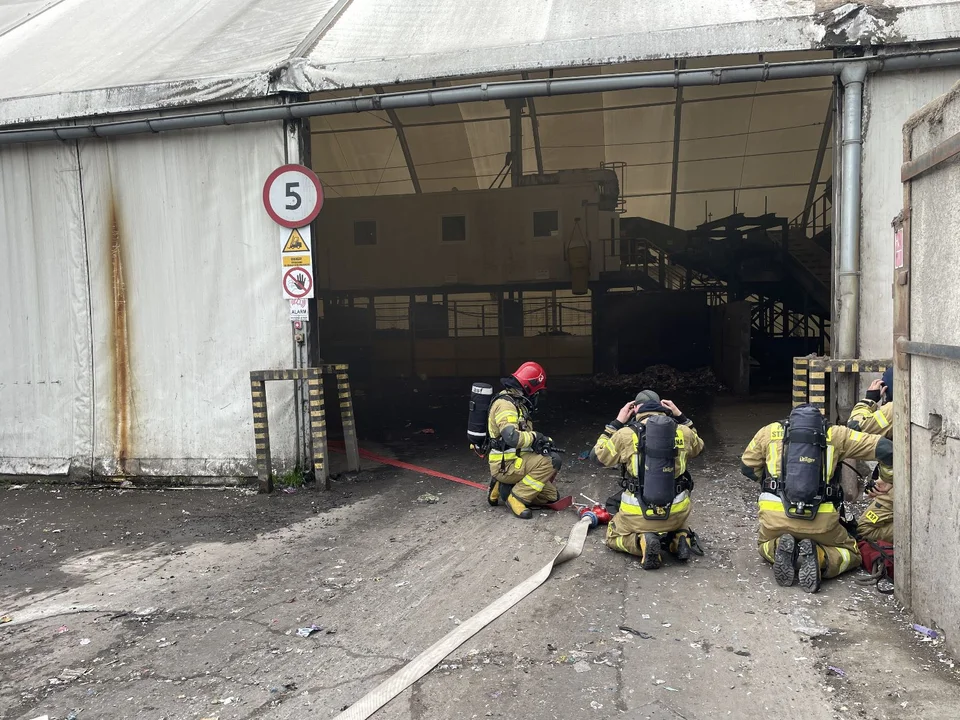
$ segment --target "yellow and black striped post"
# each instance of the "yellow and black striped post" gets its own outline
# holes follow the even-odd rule
[[[348,375],[348,366],[343,364],[334,366],[336,376],[340,411],[344,435],[344,439],[347,458],[347,468],[349,472],[356,472],[360,470],[360,462],[358,441],[353,411],[352,398]]]
[[[808,401],[808,365],[809,361],[807,357],[793,357],[792,403],[792,407],[797,407]]]
[[[256,455],[256,459],[259,493],[269,493],[273,491],[268,421],[266,401],[265,383],[262,377],[257,377],[257,373],[251,373],[251,391]]]
[[[308,380],[309,400],[309,409],[311,429],[311,441],[312,447],[315,479],[318,487],[322,487],[326,490],[330,490],[330,479],[325,412],[325,405],[322,378],[320,369],[313,369],[313,373]]]
[[[826,375],[827,367],[823,358],[813,358],[808,361],[808,392],[809,402],[820,410],[823,415],[827,416],[826,395]]]

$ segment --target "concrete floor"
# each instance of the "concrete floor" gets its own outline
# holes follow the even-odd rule
[[[480,490],[387,467],[372,467],[357,477],[336,481],[332,492],[261,496],[235,490],[91,490],[50,486],[0,490],[0,611],[13,619],[0,627],[0,718],[28,720],[47,713],[52,718],[286,719],[331,718],[439,638],[550,560],[576,520],[573,511],[544,513],[525,523],[487,505]],[[783,415],[782,405],[682,397],[709,447],[692,467],[696,480],[694,524],[708,553],[688,564],[645,573],[632,558],[609,551],[593,530],[581,557],[558,569],[545,585],[467,643],[375,716],[382,719],[512,718],[751,719],[960,718],[960,678],[937,642],[924,642],[890,598],[856,585],[851,576],[828,582],[817,596],[777,586],[755,549],[755,489],[737,473],[737,456],[758,426]],[[389,429],[371,449],[482,482],[485,465],[465,452],[460,397],[447,418],[447,401],[431,398],[405,414],[392,410]],[[576,459],[625,400],[614,393],[568,393],[553,397],[543,427],[569,449],[560,492],[603,498],[613,491],[618,474]],[[296,637],[296,629],[314,623],[325,629],[309,638]],[[437,505],[416,502],[427,491],[442,498]],[[650,640],[622,632],[622,625],[650,634]],[[431,419],[436,435],[414,434]]]

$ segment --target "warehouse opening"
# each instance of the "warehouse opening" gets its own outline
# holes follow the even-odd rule
[[[351,363],[357,378],[496,378],[529,358],[539,360],[553,377],[623,376],[665,366],[680,372],[712,372],[720,385],[739,395],[789,383],[791,356],[829,352],[831,291],[835,92],[832,77],[695,87],[672,87],[418,108],[312,118],[309,154],[328,196],[317,225],[320,352],[325,360]],[[545,71],[484,79],[490,81],[682,69],[830,57],[824,53],[782,53]],[[364,89],[373,94],[428,86],[397,86]],[[433,82],[434,88],[467,81],[459,78]]]

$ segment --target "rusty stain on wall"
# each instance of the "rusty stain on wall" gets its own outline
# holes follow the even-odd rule
[[[114,457],[118,471],[122,476],[127,474],[126,463],[129,456],[132,394],[130,373],[130,349],[128,329],[127,286],[124,269],[123,233],[115,197],[111,194],[110,211],[109,240],[111,269],[113,354],[113,369],[112,385],[114,400]]]

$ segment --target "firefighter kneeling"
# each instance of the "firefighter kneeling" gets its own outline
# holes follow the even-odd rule
[[[606,544],[612,549],[638,556],[644,569],[653,570],[662,566],[661,547],[665,543],[681,562],[689,561],[691,550],[691,532],[687,525],[691,507],[690,494],[693,484],[686,467],[687,460],[701,454],[704,445],[690,421],[671,401],[663,400],[652,390],[645,390],[621,409],[616,419],[608,424],[594,447],[593,454],[606,467],[620,466],[622,474],[619,510],[608,525]]]
[[[561,456],[553,450],[553,440],[533,430],[532,416],[539,399],[546,390],[546,377],[543,369],[538,363],[526,362],[508,378],[501,379],[504,388],[492,401],[487,418],[487,434],[489,438],[489,466],[492,477],[488,498],[489,505],[496,506],[502,499],[517,517],[527,520],[533,516],[530,507],[546,505],[558,500],[558,491],[553,483],[561,466]]]
[[[749,478],[761,482],[759,501],[759,552],[764,559],[773,564],[776,582],[782,586],[800,585],[805,592],[818,592],[822,578],[834,577],[860,566],[861,558],[856,541],[841,524],[842,496],[837,469],[843,460],[878,460],[889,465],[892,461],[893,449],[890,440],[837,425],[830,426],[818,409],[811,405],[802,405],[793,409],[788,419],[761,428],[741,457],[741,472]]]

